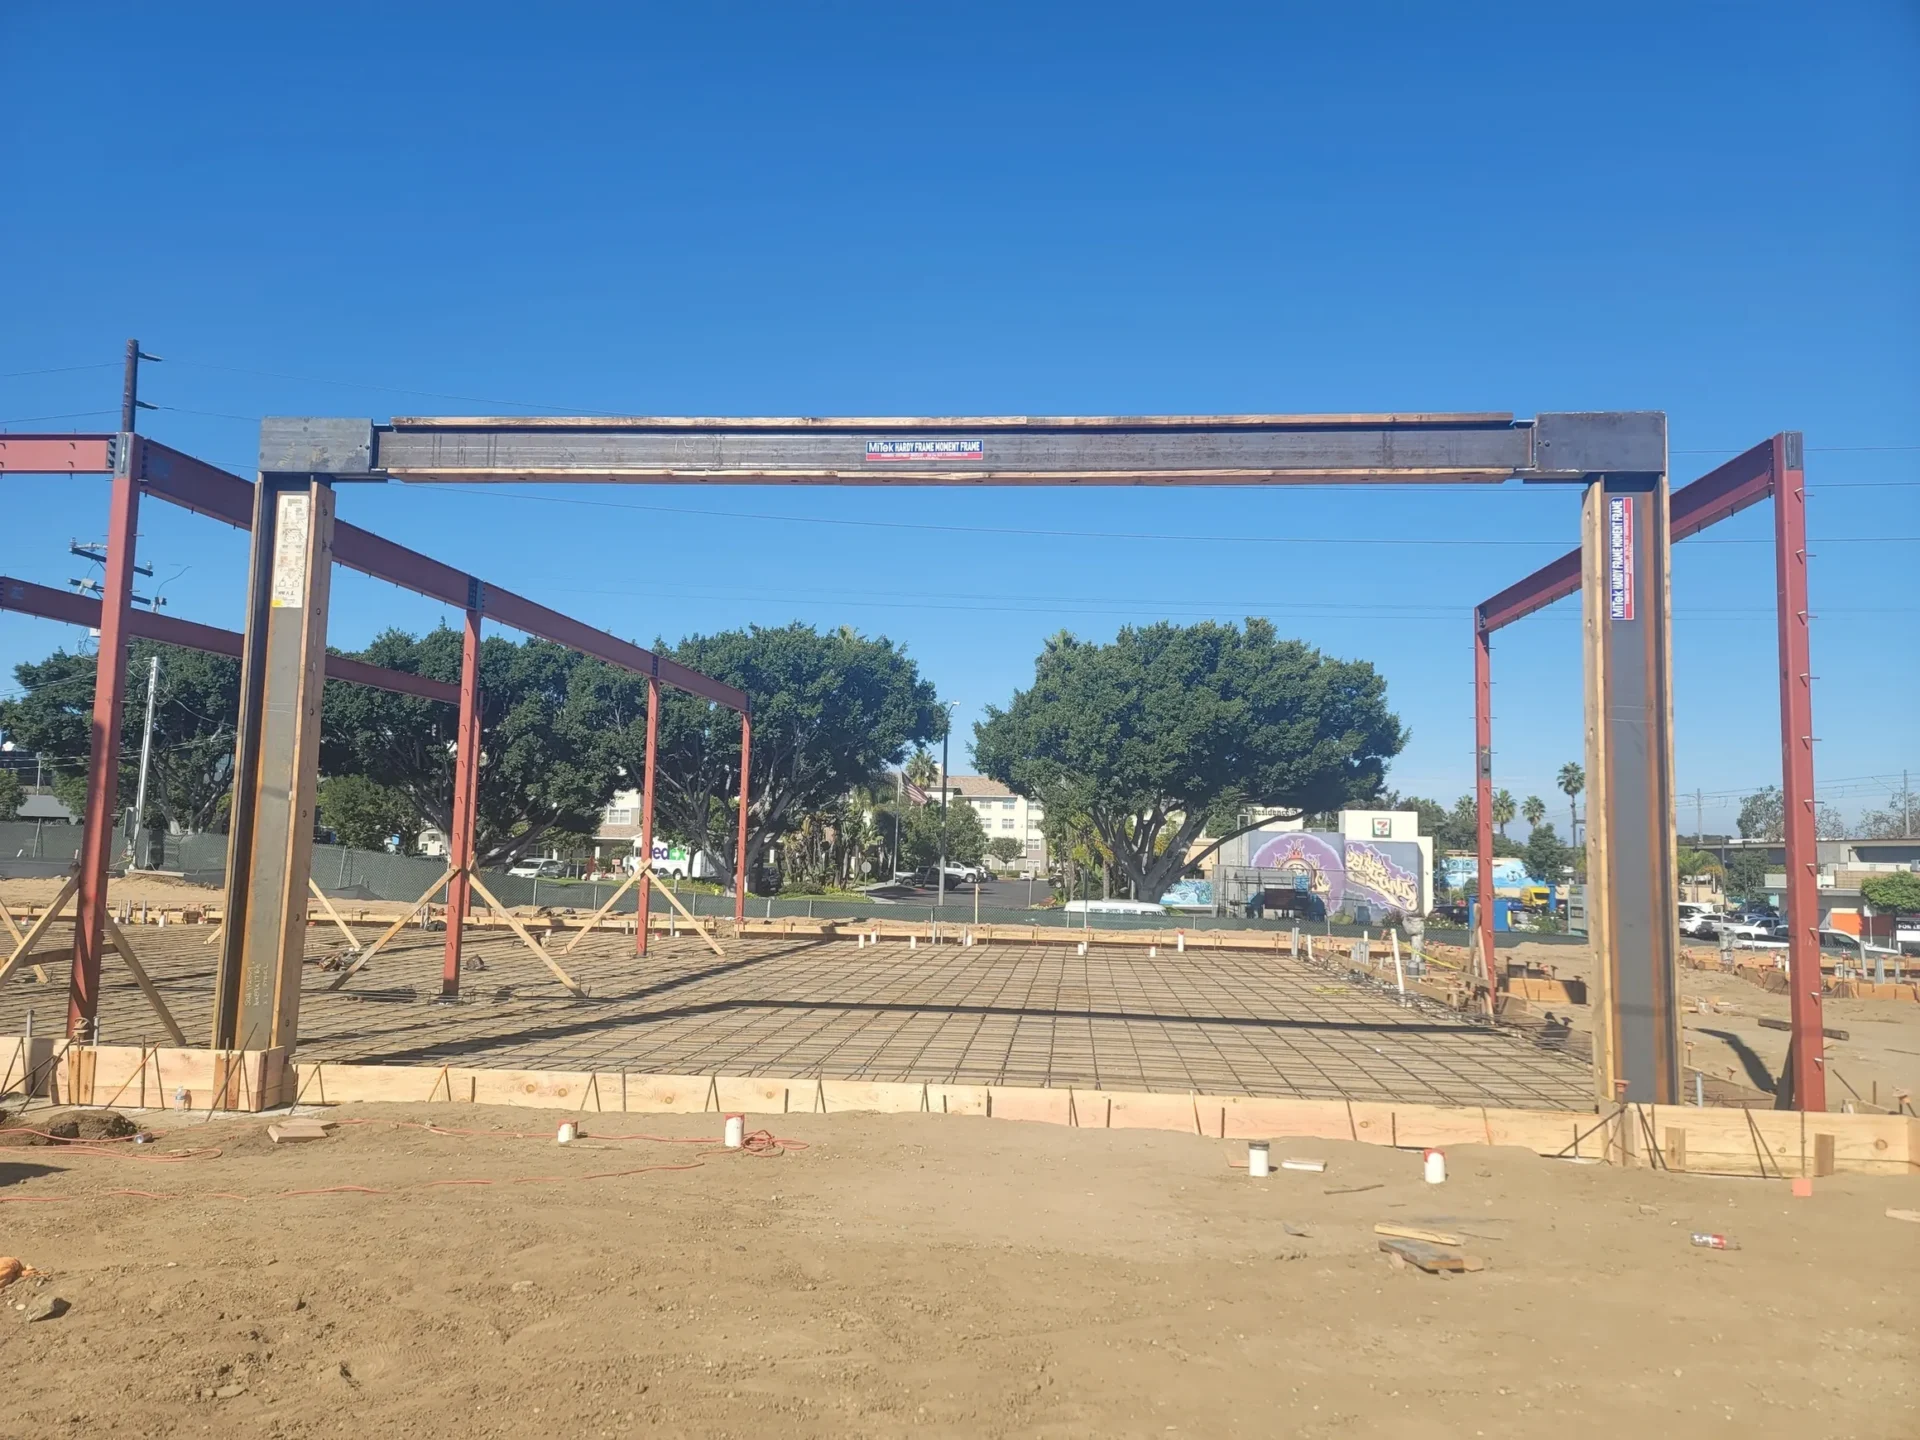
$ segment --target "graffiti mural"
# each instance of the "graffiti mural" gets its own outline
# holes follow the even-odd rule
[[[1262,871],[1279,871],[1286,881],[1298,887],[1298,876],[1307,879],[1306,889],[1323,900],[1328,912],[1340,910],[1346,891],[1345,841],[1340,835],[1298,831],[1258,837],[1259,842],[1250,855],[1250,864]]]
[[[1419,914],[1421,898],[1420,868],[1422,863],[1419,845],[1408,842],[1366,842],[1348,839],[1344,844],[1345,896],[1348,908],[1364,904],[1376,913],[1393,910],[1406,914]]]

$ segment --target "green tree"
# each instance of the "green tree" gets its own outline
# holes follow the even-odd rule
[[[1572,866],[1574,857],[1572,849],[1561,841],[1552,825],[1543,821],[1531,830],[1523,852],[1528,874],[1549,883],[1558,883]]]
[[[1739,810],[1736,823],[1740,835],[1743,839],[1780,841],[1784,835],[1784,802],[1782,790],[1776,786],[1767,786],[1744,797]]]
[[[745,873],[752,877],[766,849],[809,813],[831,809],[858,786],[878,783],[886,767],[900,763],[910,747],[936,737],[940,721],[932,688],[903,650],[886,638],[868,638],[846,627],[825,634],[798,622],[779,628],[756,627],[689,638],[667,653],[682,663],[746,692],[752,709],[752,759]],[[730,887],[735,872],[740,749],[737,717],[693,696],[665,690],[660,715],[656,822],[665,834],[715,856]],[[625,775],[640,776],[644,759],[645,681],[596,663],[583,678],[583,712],[595,716],[609,760]]]
[[[907,816],[902,839],[903,854],[908,868],[921,868],[938,863],[942,852],[942,826],[941,807],[936,803],[911,808]],[[971,805],[957,804],[950,807],[946,822],[946,855],[951,864],[978,864],[987,852],[988,840],[983,826]]]
[[[1036,662],[1034,684],[975,727],[975,758],[983,771],[1028,798],[1084,815],[1138,899],[1157,900],[1186,865],[1188,848],[1204,832],[1214,839],[1195,861],[1265,821],[1247,815],[1248,808],[1278,806],[1300,813],[1336,809],[1379,793],[1387,760],[1404,746],[1405,732],[1385,703],[1385,683],[1369,663],[1333,661],[1301,642],[1279,639],[1270,621],[1249,618],[1244,628],[1214,623],[1123,628],[1109,646],[1085,643],[1063,632],[1050,639]]]
[[[239,662],[203,652],[162,646],[143,640],[129,646],[129,681],[121,718],[118,800],[129,807],[136,790],[150,659],[160,658],[145,824],[171,826],[183,831],[205,831],[223,821],[231,779],[238,702]],[[77,814],[82,812],[89,758],[96,657],[59,650],[44,660],[17,665],[14,674],[23,695],[0,703],[0,725],[18,747],[39,753],[57,796]]]
[[[1678,877],[1683,880],[1695,880],[1710,876],[1725,876],[1725,869],[1711,853],[1682,845],[1676,850],[1676,869]]]
[[[1920,913],[1920,875],[1910,871],[1884,873],[1870,876],[1863,881],[1861,887],[1863,898],[1878,912],[1885,914],[1909,914]]]
[[[602,808],[622,782],[587,706],[575,693],[575,677],[589,661],[567,648],[537,639],[518,643],[496,635],[482,642],[480,661],[481,764],[475,824],[477,859],[494,867],[551,844],[593,834]],[[400,795],[419,821],[451,834],[457,712],[454,706],[362,686],[328,683],[324,698],[321,770],[330,777],[357,775]],[[457,683],[461,671],[462,635],[443,626],[419,638],[394,629],[382,634],[358,657],[387,668]]]
[[[413,853],[421,827],[419,810],[403,792],[380,784],[362,775],[327,776],[318,786],[319,823],[333,831],[342,845],[371,850],[386,849],[390,837],[399,836],[399,853]]]
[[[917,746],[904,765],[903,772],[906,779],[924,790],[930,790],[939,782],[939,765],[931,752],[923,746]]]
[[[1521,808],[1521,814],[1530,827],[1538,827],[1546,818],[1546,804],[1538,795],[1528,795]]]
[[[1759,899],[1766,894],[1766,877],[1770,868],[1770,861],[1764,848],[1738,848],[1731,852],[1725,867],[1724,887],[1730,897],[1743,900]]]
[[[1003,866],[1011,865],[1025,854],[1025,848],[1021,841],[1009,836],[1000,836],[989,841],[986,848],[989,855]]]
[[[1491,817],[1498,832],[1503,839],[1506,835],[1506,826],[1514,819],[1516,812],[1516,805],[1513,795],[1503,787],[1495,793],[1492,800]]]
[[[1557,787],[1568,797],[1570,813],[1570,838],[1578,836],[1578,823],[1577,802],[1585,787],[1585,775],[1583,766],[1576,762],[1568,762],[1561,767],[1557,777]]]
[[[24,790],[14,771],[10,769],[0,770],[0,820],[10,820],[16,818],[24,798]]]

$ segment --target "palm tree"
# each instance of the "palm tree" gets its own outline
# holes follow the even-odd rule
[[[1494,795],[1492,809],[1492,818],[1502,837],[1505,838],[1505,826],[1512,821],[1516,813],[1516,804],[1510,792],[1503,788]]]
[[[939,781],[938,765],[931,753],[924,747],[916,747],[915,751],[906,761],[903,772],[907,780],[923,789],[931,788]]]
[[[1568,762],[1561,767],[1557,780],[1558,788],[1569,797],[1570,815],[1570,842],[1577,836],[1577,798],[1584,791],[1585,781],[1584,769],[1578,762]]]
[[[1521,808],[1521,813],[1531,828],[1538,828],[1546,817],[1546,806],[1543,800],[1536,795],[1529,795]]]

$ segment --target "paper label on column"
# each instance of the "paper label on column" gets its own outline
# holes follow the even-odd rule
[[[1635,584],[1633,499],[1627,496],[1609,497],[1608,542],[1609,618],[1616,621],[1632,621],[1635,617]]]
[[[311,497],[303,493],[287,493],[278,496],[275,542],[271,581],[270,604],[272,608],[303,608],[305,600]]]

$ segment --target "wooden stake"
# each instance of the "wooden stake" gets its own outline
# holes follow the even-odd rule
[[[500,914],[528,948],[533,951],[567,990],[578,998],[585,998],[585,993],[545,949],[537,943],[521,922],[507,910],[485,885],[476,870],[469,870],[469,883],[491,907]]]
[[[405,927],[414,916],[454,875],[455,871],[450,865],[419,897],[372,946],[362,952],[328,987],[329,991],[338,991]],[[450,915],[448,923],[455,923]]]
[[[4,901],[0,899],[0,918],[16,944],[24,939],[24,934],[18,925]]]

